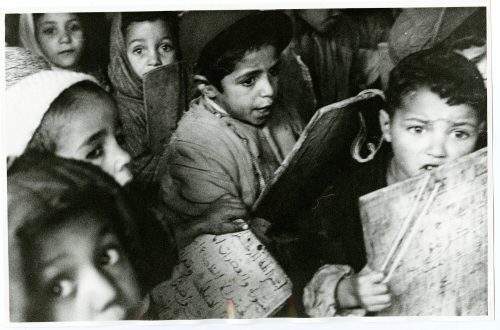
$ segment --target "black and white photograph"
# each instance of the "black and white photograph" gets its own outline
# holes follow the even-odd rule
[[[129,1],[100,7],[90,0],[88,5],[7,6],[2,10],[4,35],[2,135],[4,139],[2,253],[3,323],[10,327],[91,325],[135,326],[210,325],[221,330],[243,319],[254,330],[263,319],[274,322],[266,328],[285,329],[287,322],[301,321],[301,329],[311,329],[317,320],[335,326],[407,320],[480,321],[469,328],[492,328],[495,317],[495,273],[493,183],[495,156],[493,147],[492,0],[467,2],[438,1],[432,5],[361,2],[301,3],[236,6],[164,2],[151,6]]]

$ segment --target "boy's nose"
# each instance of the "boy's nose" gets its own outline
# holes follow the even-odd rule
[[[131,156],[116,143],[115,148],[116,148],[115,152],[115,156],[113,166],[113,175],[120,185],[124,185],[132,179],[132,175],[129,170],[127,166],[128,166],[131,160]]]
[[[261,80],[260,85],[260,96],[265,97],[273,97],[276,88],[276,84],[274,83],[273,78],[265,77]]]
[[[154,51],[150,53],[150,55],[148,59],[148,64],[153,66],[157,66],[161,65],[161,59],[159,53],[156,51]]]
[[[429,139],[429,143],[427,149],[427,153],[431,156],[438,158],[441,158],[446,157],[446,135],[438,132],[431,134],[431,138]]]
[[[69,33],[67,31],[63,31],[60,37],[59,41],[62,43],[69,43],[71,41],[71,37]]]
[[[127,152],[124,150],[117,144],[116,149],[117,147],[117,158],[115,164],[115,170],[119,171],[121,170],[130,163],[131,159],[131,157],[128,152]]]
[[[115,303],[118,297],[118,291],[115,284],[99,269],[95,267],[89,267],[82,278],[82,281],[79,287],[80,292],[84,293],[84,298],[86,302],[91,309],[92,312],[102,312]]]

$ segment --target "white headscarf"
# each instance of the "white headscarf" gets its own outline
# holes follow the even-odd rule
[[[65,70],[43,70],[23,78],[6,90],[6,152],[8,157],[15,157],[22,154],[40,124],[43,117],[53,101],[65,90],[75,84],[82,81],[91,81],[98,84],[96,80],[91,76],[86,74]]]

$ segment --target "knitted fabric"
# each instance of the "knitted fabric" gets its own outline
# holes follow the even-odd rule
[[[51,69],[49,63],[42,57],[25,48],[17,47],[6,47],[5,52],[5,76],[6,88],[9,88],[23,78],[39,71]]]

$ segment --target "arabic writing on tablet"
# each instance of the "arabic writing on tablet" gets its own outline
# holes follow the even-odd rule
[[[488,315],[488,270],[487,153],[485,148],[452,163],[441,167],[433,171],[431,179],[427,185],[419,201],[417,197],[423,181],[422,177],[414,178],[371,193],[360,198],[360,206],[369,265],[374,269],[381,269],[392,246],[397,243],[399,231],[414,203],[416,203],[416,214],[425,213],[407,229],[415,232],[401,260],[394,266],[395,270],[389,282],[394,299],[391,308],[380,314],[387,315]],[[437,184],[439,186],[432,201],[427,200]],[[430,202],[427,212],[423,209],[426,202]],[[400,246],[405,245],[405,237]]]
[[[159,312],[160,319],[193,319],[216,318],[251,318],[266,317],[270,315],[284,303],[291,293],[291,283],[285,273],[250,230],[242,232],[217,236],[209,235],[200,236],[180,253],[180,263],[175,269],[171,279],[157,286],[152,292],[151,297]]]

